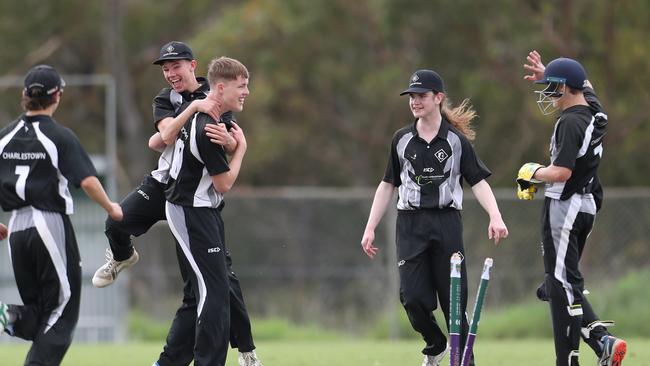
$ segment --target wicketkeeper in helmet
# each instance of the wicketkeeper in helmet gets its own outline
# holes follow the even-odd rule
[[[533,50],[528,56],[524,68],[532,73],[524,78],[544,87],[537,92],[539,109],[546,115],[560,110],[551,138],[550,151],[550,163],[547,167],[537,163],[526,163],[520,168],[517,178],[517,194],[520,199],[531,200],[540,184],[545,183],[545,198],[542,215],[542,243],[545,271],[545,282],[537,292],[550,303],[556,354],[556,366],[578,366],[580,336],[594,350],[599,358],[599,365],[613,366],[620,365],[625,355],[627,346],[625,341],[611,335],[606,328],[614,322],[599,320],[583,293],[584,281],[579,269],[579,261],[603,198],[602,189],[597,173],[603,151],[603,138],[606,132],[607,118],[581,64],[571,58],[559,58],[552,61],[545,67],[538,52]]]

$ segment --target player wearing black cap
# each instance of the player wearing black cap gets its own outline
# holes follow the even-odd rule
[[[23,305],[7,305],[0,302],[0,330],[33,342],[24,365],[59,365],[72,341],[74,329],[78,320],[81,283],[81,263],[75,236],[69,217],[73,212],[73,201],[68,188],[69,183],[82,188],[88,196],[103,207],[114,220],[119,221],[123,215],[119,204],[110,201],[96,175],[95,168],[74,133],[56,122],[52,117],[60,102],[65,83],[53,67],[41,65],[31,69],[25,77],[22,105],[26,113],[0,131],[0,202],[3,210],[12,212],[8,229],[11,260]],[[7,232],[3,224],[0,231]]]
[[[551,139],[550,159],[552,164],[545,166],[535,163],[526,163],[520,168],[517,179],[519,199],[531,200],[537,189],[537,184],[546,183],[545,200],[542,215],[542,242],[545,271],[545,282],[538,291],[539,297],[550,302],[555,344],[557,366],[578,366],[580,336],[596,352],[601,366],[619,366],[626,353],[626,342],[611,335],[606,328],[614,322],[599,320],[584,294],[584,281],[579,268],[579,261],[603,198],[601,185],[597,173],[603,150],[603,140],[607,126],[607,117],[589,81],[582,65],[575,60],[567,58],[557,58],[544,67],[538,51],[531,51],[527,58],[528,63],[523,66],[532,73],[524,78],[546,87],[538,92],[538,104],[543,114],[549,114],[559,108],[561,112],[557,119]]]
[[[477,156],[471,144],[474,137],[470,124],[475,114],[466,100],[459,106],[452,109],[446,95],[442,78],[432,70],[419,70],[411,76],[409,87],[400,94],[409,94],[409,106],[416,121],[397,131],[392,140],[388,164],[382,181],[378,186],[361,243],[363,249],[370,258],[374,257],[379,249],[374,246],[375,230],[397,188],[397,251],[400,280],[400,298],[413,328],[421,334],[425,341],[423,366],[439,365],[447,349],[446,337],[432,314],[439,300],[448,325],[450,300],[449,282],[450,258],[456,252],[464,253],[461,216],[463,192],[461,178],[469,184],[478,200],[489,216],[488,237],[497,243],[508,234],[490,187],[485,180],[491,173]],[[464,262],[462,268],[461,312],[465,312],[467,297],[466,271]],[[468,330],[467,317],[462,317],[462,349]]]
[[[170,170],[170,181],[167,191],[166,216],[170,227],[190,267],[189,276],[193,291],[197,298],[197,305],[194,320],[194,344],[188,344],[187,351],[194,355],[194,364],[198,366],[209,365],[224,365],[226,360],[230,322],[230,288],[223,222],[220,213],[225,193],[231,189],[237,178],[247,146],[243,133],[236,123],[232,122],[231,132],[238,143],[229,163],[226,157],[224,149],[213,144],[203,132],[206,125],[217,122],[207,114],[197,113],[183,126],[176,141],[172,166]],[[207,98],[218,102],[220,111],[241,111],[245,99],[248,95],[248,70],[238,61],[224,57],[213,60],[210,64],[208,75],[211,90]]]

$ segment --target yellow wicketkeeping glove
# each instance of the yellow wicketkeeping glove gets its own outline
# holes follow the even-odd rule
[[[537,188],[535,184],[542,183],[542,181],[537,179],[533,179],[535,172],[539,169],[543,167],[543,165],[536,163],[526,163],[519,169],[517,179],[517,195],[519,199],[526,200],[531,200],[534,198],[534,194],[537,192]]]
[[[522,200],[531,200],[534,198],[534,194],[537,192],[537,188],[535,184],[531,184],[528,188],[524,189],[523,189],[518,184],[517,189],[517,197]]]

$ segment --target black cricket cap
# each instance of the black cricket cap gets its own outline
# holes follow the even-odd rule
[[[37,65],[28,71],[24,80],[24,92],[26,96],[33,98],[50,96],[64,88],[65,82],[54,68],[48,65]]]
[[[160,65],[166,61],[171,60],[179,60],[183,59],[190,60],[195,60],[191,48],[187,44],[177,41],[172,41],[161,47],[159,58],[154,61],[153,64]]]
[[[424,93],[429,91],[438,92],[444,92],[444,84],[442,79],[439,74],[434,71],[430,70],[423,69],[415,72],[411,77],[409,82],[409,86],[407,89],[400,93],[400,95],[404,95],[410,93]]]

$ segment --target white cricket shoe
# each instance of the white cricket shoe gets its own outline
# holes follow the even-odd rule
[[[439,366],[442,360],[448,351],[449,347],[448,345],[442,352],[436,355],[425,355],[423,361],[422,366]]]
[[[239,355],[238,359],[239,363],[240,366],[263,366],[261,362],[257,357],[255,351],[253,350],[254,351],[246,352],[240,352]]]
[[[105,257],[106,255],[107,262],[96,271],[93,277],[92,282],[95,287],[102,288],[112,284],[118,276],[119,272],[136,264],[139,260],[139,256],[135,248],[130,258],[123,261],[118,261],[114,260],[112,251],[107,247]]]

